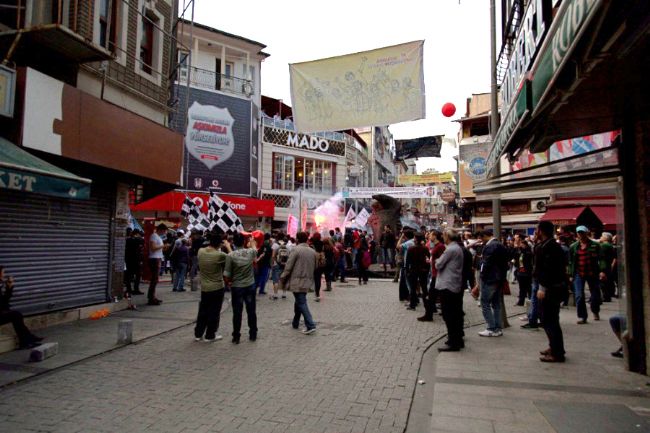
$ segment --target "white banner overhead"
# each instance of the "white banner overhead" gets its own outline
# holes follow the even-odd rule
[[[342,198],[371,198],[373,195],[382,194],[388,195],[395,198],[430,198],[435,195],[436,188],[432,186],[428,186],[426,187],[347,187],[342,189]]]
[[[423,41],[415,41],[398,45],[363,52],[290,65],[291,91],[294,121],[297,132],[305,133],[325,131],[335,131],[377,125],[386,125],[425,118],[425,98],[423,64]]]

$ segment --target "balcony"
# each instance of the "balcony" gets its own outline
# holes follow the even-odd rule
[[[220,74],[213,71],[193,67],[189,68],[181,66],[179,69],[179,76],[178,81],[179,85],[186,85],[188,78],[188,70],[190,86],[208,90],[217,90],[222,92],[240,95],[249,98],[254,95],[255,90],[253,81],[236,77]]]
[[[82,63],[107,60],[112,58],[112,53],[93,42],[93,14],[94,0],[8,0],[4,6],[3,13],[0,19],[0,55],[4,58],[10,58],[18,64],[26,64],[34,59],[63,60],[69,62]]]

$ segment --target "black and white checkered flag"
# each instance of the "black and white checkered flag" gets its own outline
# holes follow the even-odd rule
[[[210,221],[209,229],[212,230],[217,227],[224,233],[235,232],[239,232],[243,231],[243,226],[240,219],[230,207],[230,206],[215,194],[211,192],[208,208],[208,218]]]
[[[210,221],[195,203],[186,195],[180,214],[187,219],[189,223],[187,228],[189,232],[194,229],[202,231],[207,230],[210,224]]]

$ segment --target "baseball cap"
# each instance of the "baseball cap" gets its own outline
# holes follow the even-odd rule
[[[581,225],[577,227],[576,230],[577,233],[581,232],[588,233],[589,231],[589,230],[586,226],[582,225]]]

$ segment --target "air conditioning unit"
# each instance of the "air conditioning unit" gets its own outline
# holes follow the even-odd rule
[[[540,199],[538,200],[532,200],[531,203],[531,212],[546,212],[548,200]]]

